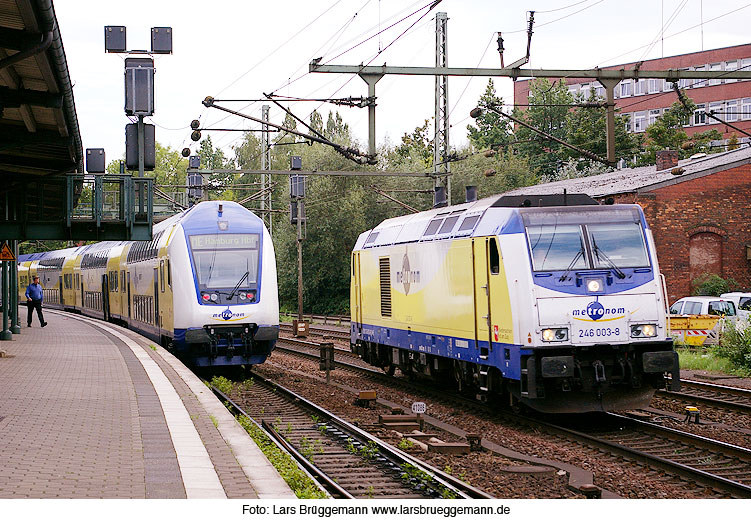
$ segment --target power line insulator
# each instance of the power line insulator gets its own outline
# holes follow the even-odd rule
[[[181,153],[183,157],[187,158],[188,157],[190,156],[191,152],[190,148],[189,148],[185,147],[187,148],[182,149]]]
[[[192,120],[190,125],[191,127],[191,129],[196,130],[200,127],[200,121],[196,119],[194,120]]]
[[[201,136],[201,132],[198,130],[194,130],[191,134],[191,138],[193,141],[197,141],[200,140]]]

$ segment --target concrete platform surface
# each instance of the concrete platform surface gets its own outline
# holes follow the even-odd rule
[[[200,498],[293,499],[294,494],[232,415],[195,375],[167,351],[130,330],[82,316],[45,309],[48,326],[40,329],[37,322],[9,341],[0,342],[5,357],[0,357],[0,498]]]

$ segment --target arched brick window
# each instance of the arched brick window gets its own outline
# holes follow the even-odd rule
[[[690,278],[691,284],[696,279],[702,276],[710,274],[723,275],[723,242],[725,235],[721,229],[706,227],[693,230],[689,234],[689,256]]]

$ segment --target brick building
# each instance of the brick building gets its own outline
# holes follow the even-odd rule
[[[738,81],[726,78],[727,72],[738,70],[751,71],[751,44],[741,45],[632,63],[609,66],[603,69],[633,69],[637,67],[643,70],[665,70],[672,69],[698,71],[707,71],[707,80],[680,80],[679,85],[698,106],[685,128],[688,135],[714,128],[721,132],[726,140],[734,133],[740,138],[749,137],[751,133],[751,81]],[[616,111],[627,118],[627,131],[635,133],[641,133],[678,99],[671,83],[658,79],[625,79],[615,87]],[[592,79],[569,78],[565,80],[570,93],[588,98],[592,88],[600,96],[605,97],[605,91],[600,83]],[[530,78],[514,82],[514,105],[524,105],[528,104]],[[715,120],[708,114],[713,110],[719,117],[747,133],[743,134]]]
[[[658,152],[658,165],[621,170],[588,177],[558,181],[509,191],[504,195],[545,194],[579,193],[588,194],[602,203],[611,198],[616,203],[638,203],[642,208],[653,232],[661,271],[666,276],[669,302],[690,294],[692,281],[705,274],[714,274],[737,281],[742,291],[751,291],[751,148],[741,148],[722,153],[678,161],[677,156],[665,151]]]

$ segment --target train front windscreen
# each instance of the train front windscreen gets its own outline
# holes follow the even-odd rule
[[[201,289],[218,289],[255,288],[258,280],[258,270],[260,251],[260,234],[205,234],[203,235],[193,235],[189,237],[193,258],[196,276]]]
[[[534,270],[538,272],[570,270],[593,270],[649,267],[650,265],[642,224],[636,209],[614,209],[607,211],[557,211],[553,212],[533,211],[522,213]]]

